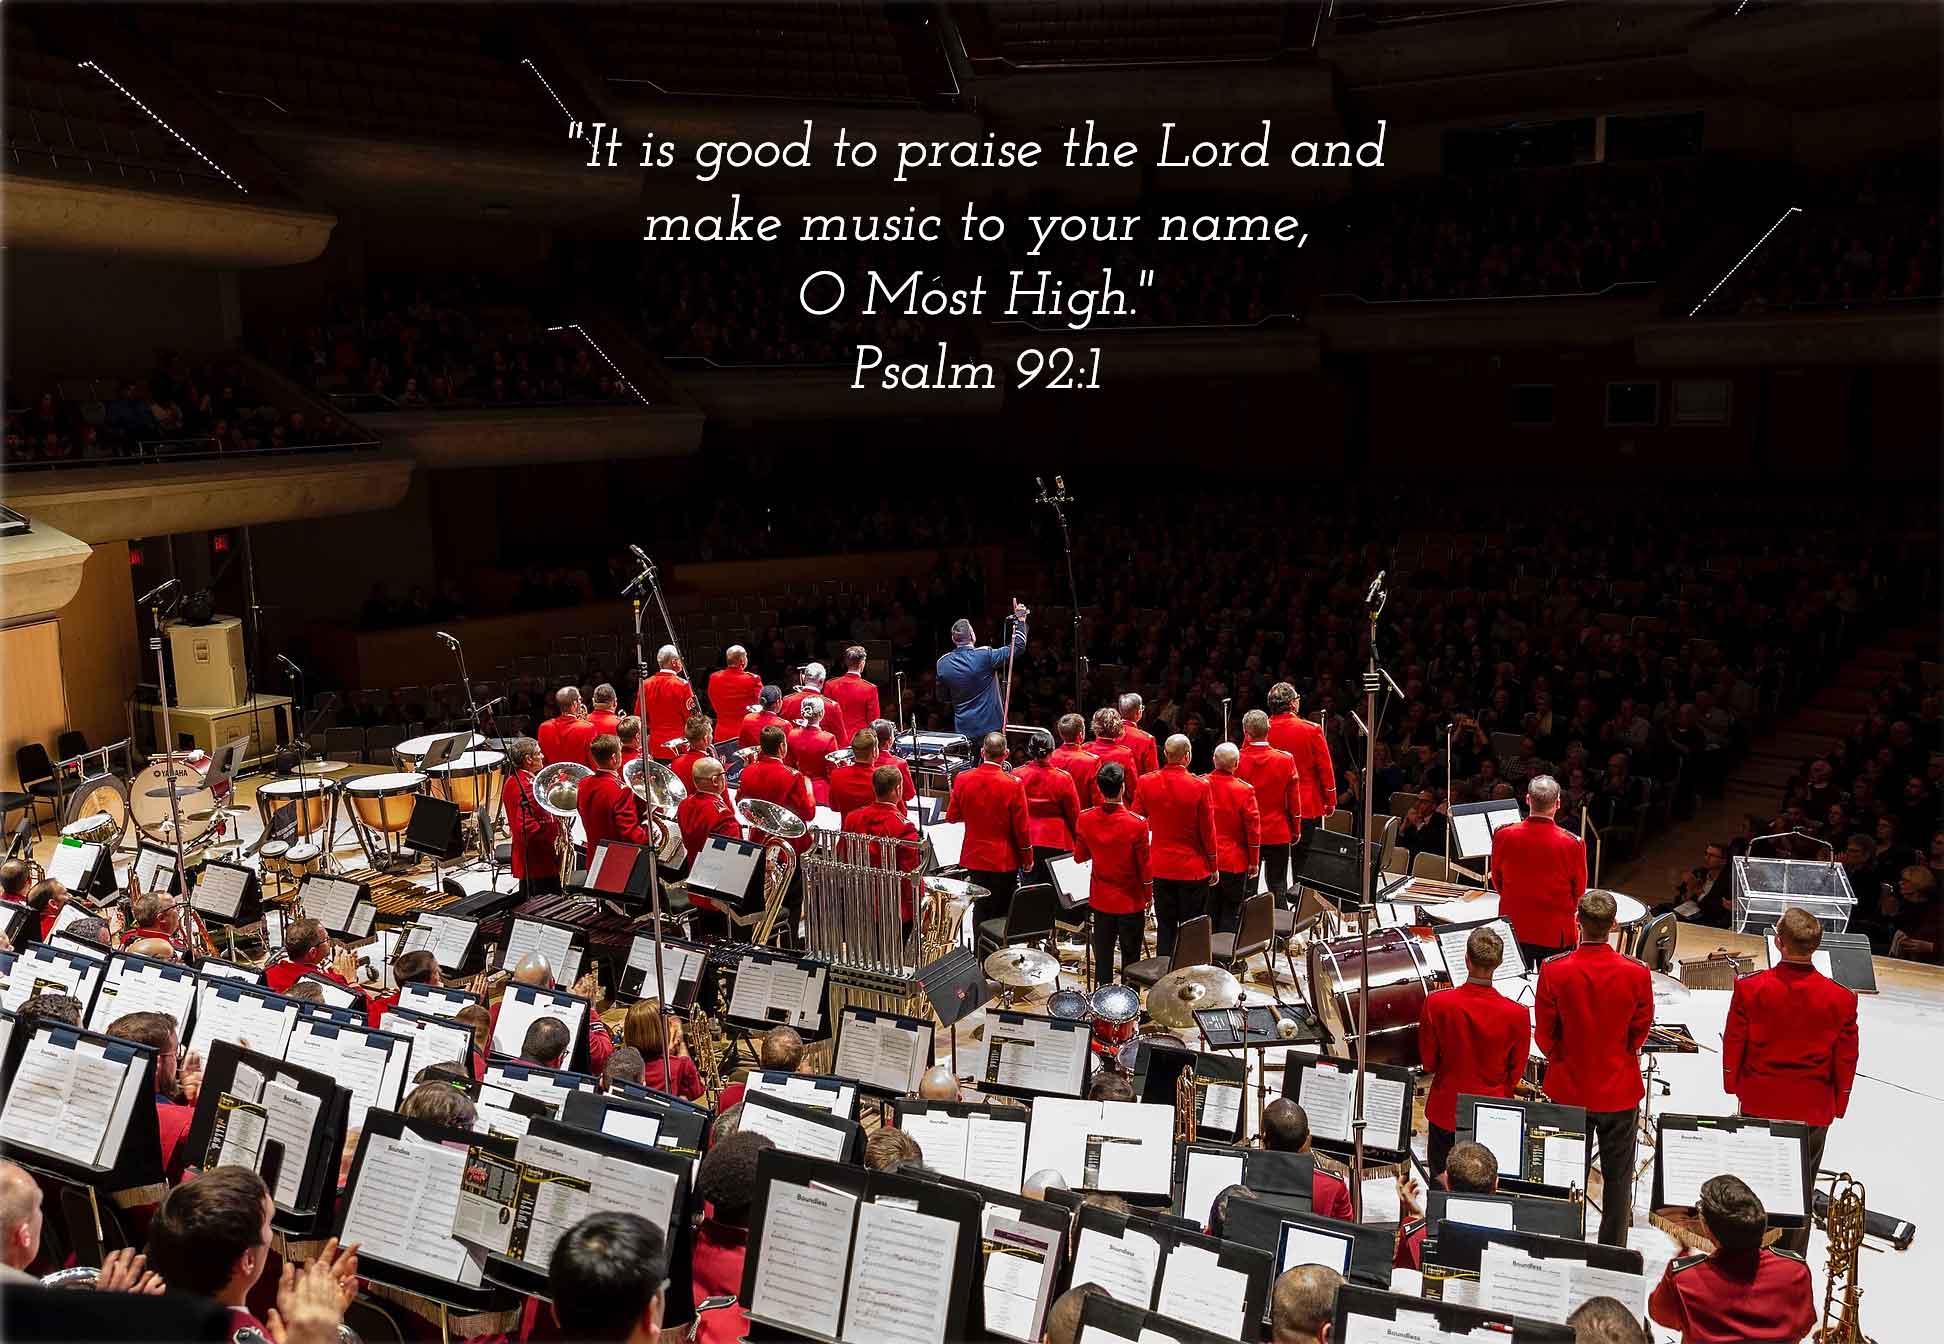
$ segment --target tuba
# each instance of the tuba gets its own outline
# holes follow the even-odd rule
[[[808,824],[788,809],[762,799],[744,798],[735,803],[738,817],[752,829],[762,833],[764,844],[763,886],[764,902],[763,913],[754,931],[752,943],[766,944],[782,911],[784,897],[796,873],[798,859],[792,841],[808,834]]]
[[[578,790],[580,783],[595,772],[579,763],[562,761],[543,767],[531,780],[531,795],[541,808],[559,821],[556,848],[560,863],[559,876],[564,889],[572,877],[574,848],[571,829],[578,816]]]
[[[673,770],[663,762],[637,756],[624,763],[621,771],[622,779],[634,792],[643,805],[643,820],[649,831],[652,846],[661,865],[668,868],[679,868],[687,863],[688,855],[685,842],[678,827],[674,823],[674,811],[687,796],[687,790]]]

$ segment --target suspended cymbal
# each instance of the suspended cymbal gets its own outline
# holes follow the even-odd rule
[[[150,798],[168,798],[173,793],[177,798],[189,796],[206,791],[202,783],[198,782],[191,785],[177,785],[145,790],[143,795]]]
[[[1059,961],[1050,954],[1031,948],[1002,948],[989,955],[982,965],[987,978],[1002,986],[1015,989],[1034,988],[1056,982],[1059,974]]]
[[[1147,995],[1146,1010],[1155,1022],[1172,1029],[1192,1028],[1196,1025],[1193,1013],[1198,1010],[1228,1009],[1239,1005],[1242,987],[1234,975],[1215,966],[1193,966],[1171,972],[1155,984]]]

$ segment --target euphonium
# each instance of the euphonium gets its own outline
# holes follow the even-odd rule
[[[1817,1344],[1870,1344],[1860,1325],[1859,1251],[1862,1247],[1866,1220],[1865,1187],[1846,1172],[1834,1177],[1825,1222],[1828,1246],[1828,1268],[1823,1300],[1822,1323],[1813,1337]]]

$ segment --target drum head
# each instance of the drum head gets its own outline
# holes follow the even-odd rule
[[[158,759],[133,778],[128,789],[129,814],[138,832],[165,847],[173,847],[179,841],[185,849],[198,848],[210,833],[214,799],[210,791],[202,787],[196,772],[178,765],[171,769],[169,763]],[[180,836],[175,829],[177,812],[183,821]]]
[[[1131,1022],[1138,1017],[1140,1010],[1140,997],[1138,991],[1128,985],[1108,984],[1095,990],[1089,1002],[1095,1017],[1113,1023]]]
[[[290,846],[286,854],[287,861],[293,864],[317,861],[321,854],[321,849],[316,843],[302,842]]]
[[[389,772],[382,774],[365,776],[346,781],[344,787],[347,793],[368,797],[382,797],[416,790],[426,782],[427,776],[416,772]]]
[[[1048,998],[1048,1012],[1052,1017],[1065,1020],[1082,1021],[1087,1020],[1093,1016],[1086,994],[1078,990],[1066,989],[1057,991]]]
[[[264,843],[258,851],[260,857],[267,861],[271,861],[284,859],[290,850],[289,842],[282,840],[271,840]]]
[[[259,790],[260,794],[281,798],[294,798],[299,796],[323,793],[334,787],[334,781],[313,777],[296,777],[292,776],[276,780],[262,785]]]
[[[112,774],[103,773],[84,777],[69,794],[63,817],[63,835],[70,834],[70,828],[89,818],[105,815],[109,820],[105,839],[118,845],[126,831],[130,813],[127,787],[120,778]]]

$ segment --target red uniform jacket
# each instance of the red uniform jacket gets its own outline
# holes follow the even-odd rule
[[[829,681],[825,689],[826,696],[841,710],[840,718],[852,734],[869,726],[881,716],[879,691],[876,685],[857,674],[848,672]]]
[[[606,735],[619,736],[620,715],[604,709],[595,709],[588,714],[587,723],[593,727],[593,736]]]
[[[902,780],[900,802],[907,805],[918,796],[914,781],[907,761],[902,756],[881,747],[875,764],[892,764],[899,772]]]
[[[616,1048],[609,1028],[594,1014],[591,1005],[586,1022],[589,1069],[597,1078]],[[561,1060],[542,1065],[537,1061],[518,1058],[514,1062],[534,1066],[567,1069],[571,1067],[573,1053],[571,1049]],[[501,1003],[496,1001],[491,1007],[487,1040],[491,1040],[496,1032]]]
[[[757,703],[762,683],[760,677],[743,669],[724,667],[714,672],[707,682],[707,694],[715,720],[716,740],[726,740],[732,736],[738,736],[749,706]]]
[[[687,791],[694,792],[693,772],[697,762],[714,757],[710,749],[697,750],[690,748],[680,753],[669,763],[672,770]]]
[[[1313,1212],[1319,1216],[1337,1219],[1347,1222],[1355,1222],[1347,1181],[1341,1175],[1317,1165],[1313,1170],[1312,1194]]]
[[[597,723],[590,717],[564,726],[560,733],[557,744],[565,759],[592,768],[591,746],[598,733]]]
[[[1262,832],[1257,796],[1252,786],[1235,774],[1215,771],[1207,779],[1215,830],[1217,871],[1227,874],[1241,874],[1254,871],[1259,867]]]
[[[1133,754],[1138,774],[1153,773],[1161,767],[1155,737],[1133,724],[1124,722],[1119,742]]]
[[[1029,832],[1033,845],[1069,851],[1073,848],[1073,828],[1081,811],[1077,787],[1065,771],[1035,762],[1023,766],[1016,774],[1025,792],[1029,817]]]
[[[1653,1020],[1654,1007],[1650,973],[1646,967],[1604,942],[1587,944],[1543,962],[1539,972],[1534,1013],[1536,1040],[1548,1059],[1544,1087],[1551,1101],[1601,1113],[1636,1107],[1644,1092],[1638,1056]]]
[[[972,871],[1006,873],[1028,866],[1032,863],[1030,827],[1025,792],[1021,783],[996,764],[984,762],[955,776],[945,817],[948,821],[965,823],[965,836],[961,854],[961,864]]]
[[[1660,1325],[1681,1331],[1683,1344],[1741,1344],[1751,1341],[1799,1341],[1817,1325],[1812,1273],[1805,1261],[1791,1252],[1760,1249],[1752,1252],[1719,1250],[1712,1254],[1683,1257],[1670,1262],[1649,1298],[1649,1316]]]
[[[1074,856],[1082,862],[1091,862],[1089,906],[1105,914],[1132,914],[1144,910],[1150,902],[1150,834],[1146,819],[1117,803],[1108,803],[1083,811],[1075,828]]]
[[[1283,845],[1293,842],[1301,812],[1301,787],[1294,756],[1265,742],[1249,742],[1242,745],[1236,774],[1255,788],[1261,823],[1261,843],[1271,845]]]
[[[1569,947],[1577,943],[1576,904],[1586,889],[1586,861],[1583,843],[1549,818],[1529,817],[1522,822],[1502,828],[1493,836],[1489,875],[1500,894],[1500,913],[1510,924],[1518,941],[1543,947]]]
[[[648,833],[640,818],[638,800],[632,789],[623,784],[616,772],[598,771],[579,782],[577,805],[590,854],[595,845],[606,840],[616,840],[639,845],[649,844]]]
[[[857,833],[914,842],[907,845],[871,845],[873,866],[887,869],[896,866],[901,872],[916,872],[921,860],[918,829],[900,805],[874,803],[851,813],[845,829]],[[907,924],[913,920],[917,883],[915,879],[901,884],[900,901],[900,918]]]
[[[1099,801],[1093,782],[1102,759],[1081,746],[1063,744],[1055,749],[1046,760],[1048,765],[1065,771],[1073,780],[1082,810],[1094,806]]]
[[[560,820],[540,806],[532,792],[532,775],[525,771],[514,771],[508,778],[505,790],[505,808],[511,839],[511,871],[518,878],[538,877],[557,872],[559,867],[557,848]]]
[[[837,750],[837,739],[828,732],[813,728],[793,728],[787,735],[786,759],[809,779],[815,803],[827,805],[829,800],[828,775],[830,768],[828,754]]]
[[[1291,712],[1270,717],[1269,744],[1290,754],[1294,759],[1300,784],[1301,816],[1306,819],[1320,819],[1335,810],[1337,799],[1335,771],[1325,732],[1321,727]]]
[[[175,1102],[157,1094],[156,1106],[162,1165],[166,1177],[172,1182],[179,1180],[185,1167],[190,1165],[187,1154],[181,1151],[182,1142],[188,1135],[195,1113],[194,1106]],[[200,1157],[195,1164],[200,1165]]]
[[[306,974],[314,974],[320,978],[348,988],[357,989],[333,971],[323,966],[287,959],[270,965],[263,972],[264,983],[271,991],[282,994]]]
[[[768,801],[786,808],[807,822],[814,819],[815,803],[809,782],[801,772],[778,758],[763,756],[747,765],[740,776],[738,798]],[[800,853],[807,851],[815,841],[807,834],[790,843]],[[751,827],[749,839],[760,842],[766,839],[766,834]]]
[[[1422,1251],[1427,1225],[1423,1219],[1409,1221],[1402,1225],[1394,1256],[1394,1267],[1421,1271]]]
[[[765,727],[774,724],[784,729],[787,733],[794,725],[784,722],[780,715],[766,710],[745,716],[737,735],[738,745],[745,747],[760,747],[760,734]]]
[[[694,694],[690,683],[672,670],[662,669],[643,682],[638,694],[637,713],[643,720],[647,755],[668,762],[676,752],[663,744],[673,739],[682,738]]]
[[[1136,767],[1134,755],[1119,739],[1106,740],[1096,739],[1086,743],[1085,750],[1095,758],[1099,765],[1115,762],[1121,765],[1125,773],[1125,784],[1120,802],[1129,809],[1139,810],[1140,802],[1138,787],[1140,773]],[[1100,800],[1097,783],[1098,766],[1095,771],[1094,797],[1097,805]]]
[[[669,1055],[665,1065],[661,1055],[648,1055],[644,1071],[644,1086],[691,1101],[701,1097],[704,1091],[697,1067],[690,1056],[684,1055]]]
[[[840,742],[847,742],[858,725],[852,724],[839,702],[821,690],[798,690],[784,697],[777,712],[785,722],[786,729],[794,729],[802,718],[802,703],[813,695],[823,699],[825,708],[820,724],[821,728]]]
[[[1460,1093],[1511,1098],[1530,1055],[1531,1024],[1527,1009],[1485,982],[1468,981],[1430,995],[1423,1006],[1419,1037],[1422,1067],[1435,1075],[1426,1106],[1427,1120],[1448,1132],[1456,1130],[1456,1099]]]
[[[1208,783],[1189,773],[1184,765],[1171,765],[1141,778],[1142,809],[1152,826],[1152,876],[1175,880],[1204,880],[1216,871],[1216,844],[1212,804]]]
[[[535,735],[545,763],[550,764],[578,758],[566,754],[567,748],[562,739],[567,730],[578,725],[581,720],[564,714],[557,714],[539,723]]]
[[[1736,981],[1723,1034],[1722,1058],[1725,1090],[1739,1098],[1744,1115],[1825,1126],[1846,1113],[1859,1055],[1856,994],[1806,964],[1785,962]]]
[[[693,1301],[698,1304],[710,1297],[740,1297],[748,1239],[748,1228],[730,1225],[705,1217],[697,1227],[692,1248],[691,1269]],[[749,1333],[749,1319],[740,1303],[699,1316],[694,1344],[736,1344]]]
[[[370,998],[367,1005],[368,1025],[373,1029],[378,1029],[385,1013],[398,1005],[401,996],[399,992],[395,991]]]
[[[741,828],[731,807],[721,794],[695,792],[685,798],[677,808],[676,821],[692,863],[695,856],[705,847],[709,835],[720,835],[741,838]],[[692,895],[691,900],[707,901],[698,894]]]
[[[828,806],[839,814],[841,831],[852,829],[849,823],[850,816],[861,808],[872,806],[876,802],[872,776],[880,761],[874,759],[870,764],[854,763],[830,768],[827,775]]]

